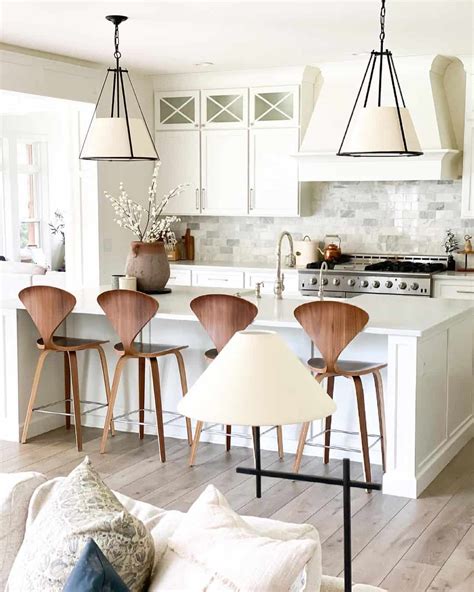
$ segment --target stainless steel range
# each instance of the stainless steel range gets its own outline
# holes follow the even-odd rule
[[[446,270],[447,256],[380,255],[364,254],[352,254],[347,262],[334,265],[332,269],[325,270],[322,274],[318,268],[298,270],[299,288],[302,295],[317,296],[320,291],[322,278],[322,289],[326,297],[333,297],[347,298],[361,294],[387,294],[431,297],[432,275]]]

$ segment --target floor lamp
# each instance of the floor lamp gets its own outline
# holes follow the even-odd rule
[[[261,469],[260,426],[299,424],[323,418],[335,412],[336,405],[308,370],[289,348],[279,334],[269,331],[245,331],[236,333],[215,359],[198,379],[178,405],[179,412],[188,417],[199,421],[252,427],[256,468],[238,467],[238,473],[256,476],[256,497],[261,498],[261,477],[267,477],[343,486],[344,546],[344,592],[350,592],[352,588],[351,557],[351,488],[382,489],[380,484],[351,480],[349,459],[343,459],[343,478],[337,478]]]

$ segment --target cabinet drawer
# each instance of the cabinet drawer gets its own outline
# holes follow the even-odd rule
[[[192,278],[192,282],[193,286],[209,287],[238,288],[244,288],[244,273],[242,272],[215,271],[211,270],[195,271],[193,269]]]
[[[167,285],[184,286],[191,286],[192,282],[191,280],[192,276],[191,274],[191,270],[187,269],[178,269],[171,267],[170,274],[170,278]]]
[[[261,294],[273,294],[274,285],[276,277],[276,273],[264,272],[246,272],[245,277],[245,289],[255,289],[256,283],[263,281],[264,285],[261,289]],[[285,287],[284,294],[289,295],[295,295],[299,294],[298,285],[298,277],[296,272],[283,272],[285,276],[284,279],[284,285]]]
[[[474,300],[474,277],[472,282],[469,281],[455,282],[435,281],[434,292],[434,297],[439,298],[448,298],[461,299]]]

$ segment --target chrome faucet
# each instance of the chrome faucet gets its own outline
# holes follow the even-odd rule
[[[288,267],[294,267],[296,263],[296,259],[294,253],[293,240],[291,234],[287,231],[283,231],[280,235],[277,244],[276,258],[277,260],[276,275],[276,279],[274,285],[274,294],[277,299],[282,299],[282,294],[285,288],[284,285],[284,275],[281,270],[281,256],[282,242],[285,235],[288,239],[290,250],[289,260]]]
[[[321,264],[319,278],[319,285],[318,296],[321,302],[324,300],[324,296],[323,277],[323,273],[329,269],[326,261],[323,261]]]

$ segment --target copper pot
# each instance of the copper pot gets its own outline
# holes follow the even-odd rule
[[[338,244],[332,243],[329,244],[324,247],[324,250],[318,249],[322,256],[325,261],[332,261],[336,260],[340,258],[342,254],[341,245],[341,238],[337,235],[326,235],[325,238],[338,238]]]

